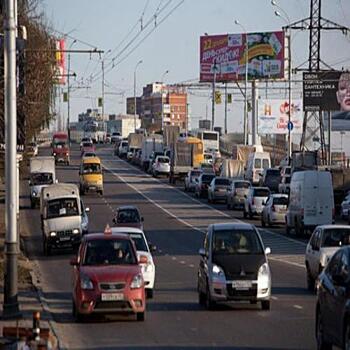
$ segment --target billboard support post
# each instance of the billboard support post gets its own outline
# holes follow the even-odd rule
[[[244,109],[244,144],[247,145],[248,143],[248,136],[247,138],[248,132],[248,107],[247,94],[248,74],[248,35],[246,31],[245,32],[245,80],[245,90]]]
[[[331,141],[332,122],[332,112],[330,111],[328,111],[328,165],[331,166],[332,164]]]
[[[258,91],[257,82],[258,81],[254,80],[252,82],[252,145],[260,144],[259,140],[260,140],[257,134],[257,113],[258,115],[257,107],[257,103]]]
[[[215,94],[216,76],[216,70],[217,68],[215,64],[214,66],[214,71],[212,87],[212,121],[211,130],[214,130],[215,112]]]
[[[292,107],[292,98],[291,81],[292,77],[291,56],[291,31],[289,26],[289,34],[287,35],[288,51],[288,102],[289,106],[288,109],[288,121],[289,125],[291,123]],[[291,129],[289,126],[288,131],[288,164],[290,164],[292,152],[292,148]]]
[[[227,103],[228,105],[227,96],[227,81],[225,84],[225,117],[224,124],[225,134],[227,134]]]

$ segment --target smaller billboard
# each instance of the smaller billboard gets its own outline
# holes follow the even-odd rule
[[[288,100],[278,99],[270,100],[258,100],[258,133],[262,135],[263,134],[288,134],[288,120],[289,104]],[[292,128],[291,133],[296,134],[302,134],[303,117],[302,100],[299,100],[293,100],[291,104],[291,116]]]

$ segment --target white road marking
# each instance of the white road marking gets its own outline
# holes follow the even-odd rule
[[[293,307],[300,310],[304,308],[303,307],[299,305],[293,305]]]
[[[278,300],[278,297],[273,296],[269,297],[273,300],[276,300],[274,301]]]
[[[172,260],[177,260],[177,258],[176,257],[172,257]]]
[[[194,268],[194,265],[192,264],[187,265],[192,268]]]
[[[185,264],[186,262],[182,260],[181,262],[180,260],[180,264]]]

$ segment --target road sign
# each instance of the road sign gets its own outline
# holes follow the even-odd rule
[[[293,122],[289,121],[287,125],[288,130],[292,131],[294,127],[294,126]]]

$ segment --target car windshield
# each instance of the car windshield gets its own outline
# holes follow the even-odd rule
[[[121,145],[123,147],[127,147],[128,146],[128,142],[122,142]]]
[[[169,158],[165,157],[158,157],[157,159],[159,163],[169,163]]]
[[[230,180],[228,179],[221,178],[217,178],[215,181],[215,185],[220,186],[229,186],[230,184]]]
[[[85,154],[84,152],[84,157],[87,157],[85,158],[90,157],[96,157],[96,154],[94,153],[86,152]]]
[[[61,199],[56,199],[48,201],[47,212],[47,217],[48,219],[53,218],[63,217],[74,216],[79,215],[78,203],[76,198],[59,198]]]
[[[39,185],[48,185],[53,184],[53,175],[50,173],[35,173],[31,174],[31,181],[32,185],[36,186]]]
[[[132,248],[131,241],[126,239],[95,239],[87,242],[86,246],[86,250],[83,262],[83,265],[122,265],[137,264],[137,259]]]
[[[261,159],[255,159],[254,167],[257,168],[261,168]]]
[[[325,229],[323,233],[322,242],[321,246],[324,247],[338,247],[350,244],[350,227],[349,229],[343,228],[333,228],[331,229]]]
[[[213,254],[221,255],[248,254],[263,254],[263,249],[259,239],[255,231],[253,230],[238,230],[215,230],[213,237]]]
[[[131,237],[135,244],[137,252],[138,251],[144,251],[148,252],[148,249],[145,240],[144,236],[140,233],[132,233],[128,235]]]
[[[246,182],[236,182],[235,184],[235,188],[246,188],[246,189],[250,187],[250,183]]]
[[[272,170],[268,170],[266,175],[269,177],[279,177],[280,175],[280,171],[277,169],[270,169]]]
[[[100,174],[101,172],[101,165],[98,163],[85,163],[83,166],[83,174]]]
[[[120,223],[138,223],[140,222],[140,218],[138,213],[137,210],[131,209],[127,209],[129,210],[120,210],[118,213],[117,222]]]
[[[199,177],[201,175],[201,171],[192,171],[190,176],[194,178]]]
[[[56,142],[54,147],[58,149],[65,148],[67,147],[67,144],[64,142]]]
[[[203,175],[202,178],[202,182],[205,183],[210,183],[215,176],[216,175]]]
[[[265,189],[254,189],[254,197],[267,197],[269,194],[269,190]]]
[[[288,198],[286,197],[276,197],[274,198],[273,199],[273,204],[276,205],[288,205]]]
[[[204,159],[208,160],[212,160],[213,158],[212,154],[204,154]]]

